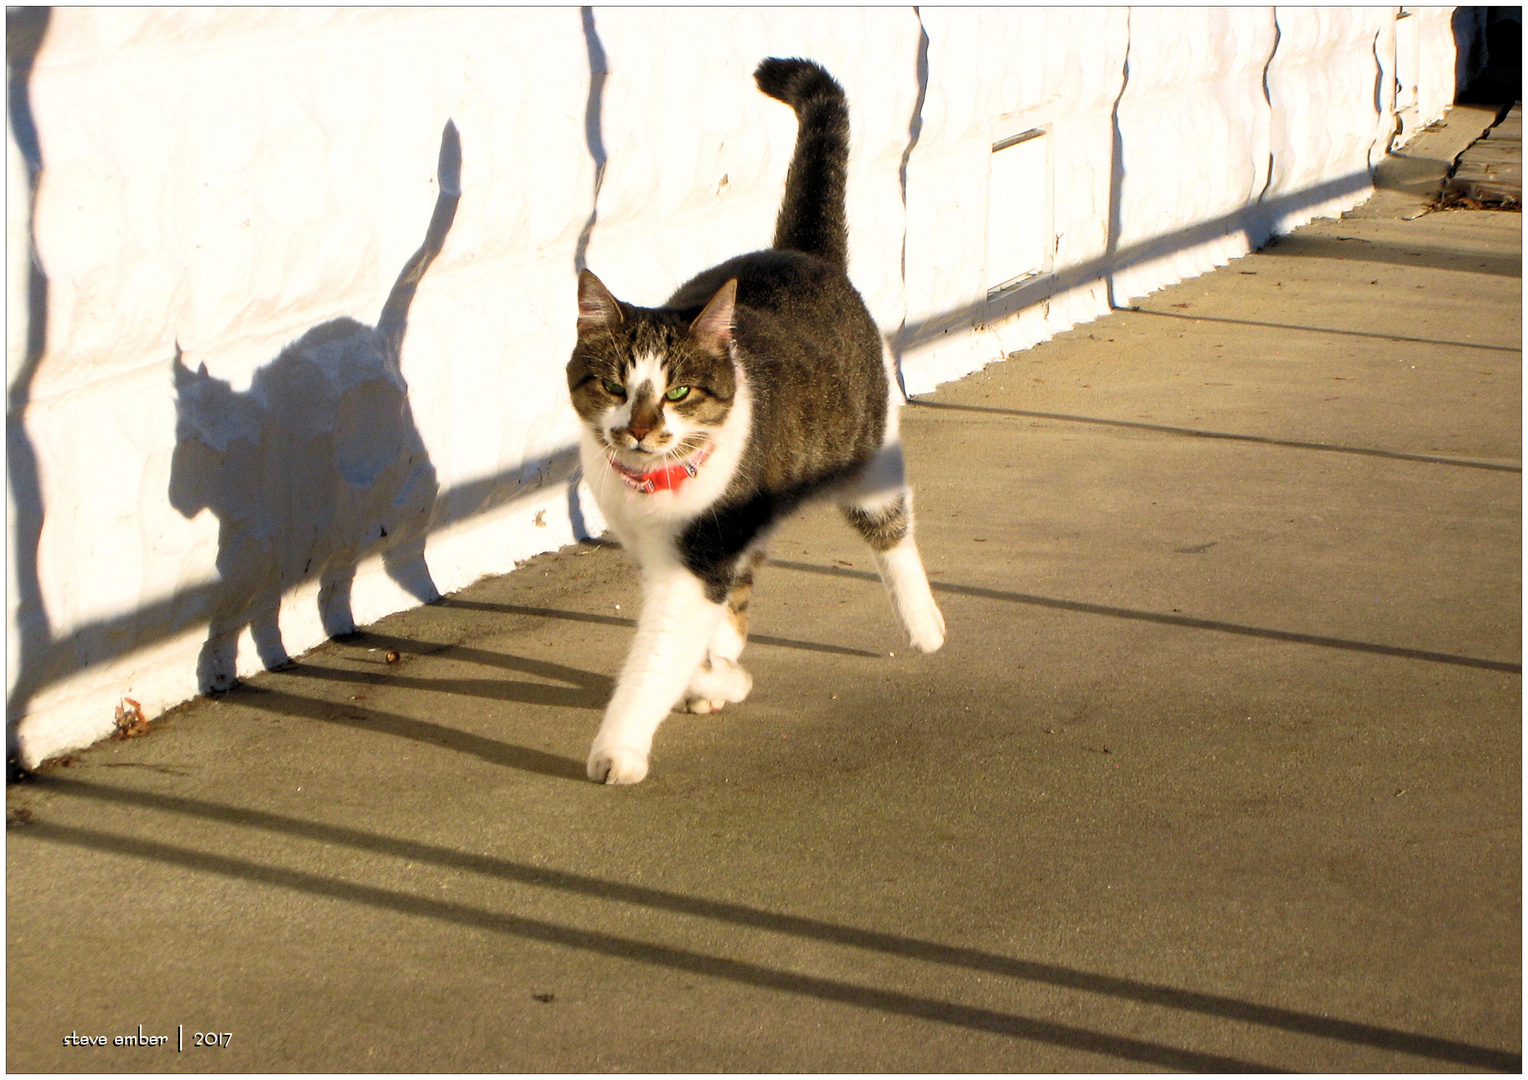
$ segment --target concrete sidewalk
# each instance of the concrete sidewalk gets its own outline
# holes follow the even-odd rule
[[[903,413],[923,550],[951,633],[932,658],[905,651],[865,551],[831,510],[815,509],[787,526],[760,576],[749,652],[755,695],[716,717],[672,716],[658,734],[652,776],[637,788],[607,789],[583,780],[583,759],[630,635],[639,591],[620,550],[595,544],[562,551],[307,655],[298,667],[168,714],[148,737],[103,744],[8,791],[7,1067],[12,1071],[697,1070],[1091,1071],[1284,1069],[1326,1071],[1521,1069],[1521,216],[1452,211],[1319,222],[1256,253],[946,387]],[[68,1037],[137,1035],[163,1046],[72,1046]]]
[[[1504,117],[1483,137],[1466,150],[1445,186],[1451,201],[1473,207],[1506,207],[1521,210],[1522,196],[1522,109],[1519,101],[1509,109]]]

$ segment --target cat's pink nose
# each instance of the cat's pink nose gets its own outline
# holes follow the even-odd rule
[[[627,429],[635,441],[640,442],[651,432],[652,428],[648,426],[643,426],[636,423],[631,423]]]

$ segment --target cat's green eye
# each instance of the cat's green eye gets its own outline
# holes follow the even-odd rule
[[[665,394],[665,398],[672,402],[677,402],[682,400],[690,394],[691,387],[682,385],[670,388]]]
[[[610,379],[602,379],[602,385],[604,390],[613,396],[625,396],[626,392],[626,388],[622,385]]]

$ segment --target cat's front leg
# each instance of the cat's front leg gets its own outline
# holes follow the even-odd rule
[[[215,624],[199,655],[197,666],[198,689],[204,694],[218,693],[229,690],[237,680],[237,648],[242,626],[235,626],[230,629],[219,629]]]
[[[658,726],[682,696],[700,664],[726,605],[709,600],[701,579],[682,566],[675,563],[643,569],[644,596],[636,636],[588,758],[587,773],[593,781],[611,784],[635,784],[646,777],[652,740]]]

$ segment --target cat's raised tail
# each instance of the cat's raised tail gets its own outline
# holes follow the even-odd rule
[[[846,269],[848,240],[845,207],[849,130],[846,96],[841,86],[819,64],[803,59],[767,58],[757,68],[754,79],[762,93],[790,105],[797,113],[799,128],[773,242],[775,249],[801,251],[821,258],[840,269]]]

